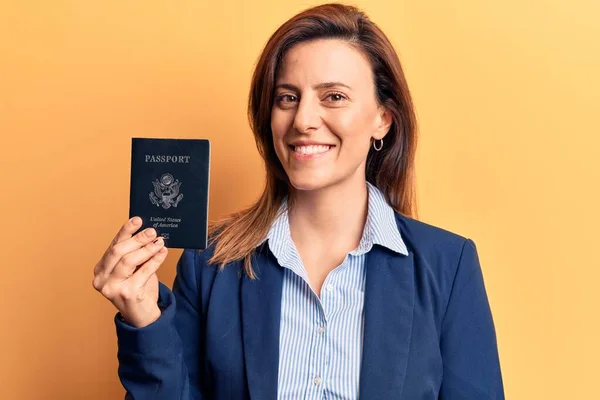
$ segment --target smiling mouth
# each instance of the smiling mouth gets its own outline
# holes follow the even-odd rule
[[[328,151],[335,146],[331,145],[316,145],[298,146],[290,145],[289,147],[296,153],[302,155],[316,155],[324,153]]]

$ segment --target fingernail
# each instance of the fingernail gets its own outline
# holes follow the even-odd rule
[[[164,237],[160,236],[153,242],[158,245],[162,245],[164,242],[163,238]]]
[[[141,218],[140,218],[136,216],[136,217],[131,218],[130,221],[132,224],[137,226],[138,225],[141,223]]]
[[[150,238],[151,237],[153,237],[156,233],[156,231],[152,228],[150,228],[146,230],[145,235]]]

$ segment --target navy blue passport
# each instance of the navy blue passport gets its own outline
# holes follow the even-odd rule
[[[182,248],[205,249],[207,245],[210,151],[210,142],[206,139],[174,139],[132,138],[130,197],[129,217],[140,216],[144,223],[138,231],[151,227],[155,228],[158,234],[164,238],[166,247],[173,248]]]

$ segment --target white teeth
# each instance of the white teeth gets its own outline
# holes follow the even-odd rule
[[[294,151],[299,153],[302,154],[317,154],[325,152],[329,150],[330,146],[326,145],[311,145],[309,146],[296,146],[294,147]]]

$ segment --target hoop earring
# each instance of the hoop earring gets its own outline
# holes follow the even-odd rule
[[[377,140],[373,141],[373,147],[376,151],[380,151],[383,147],[383,139],[379,139],[380,143],[379,147],[378,148],[376,144]]]

